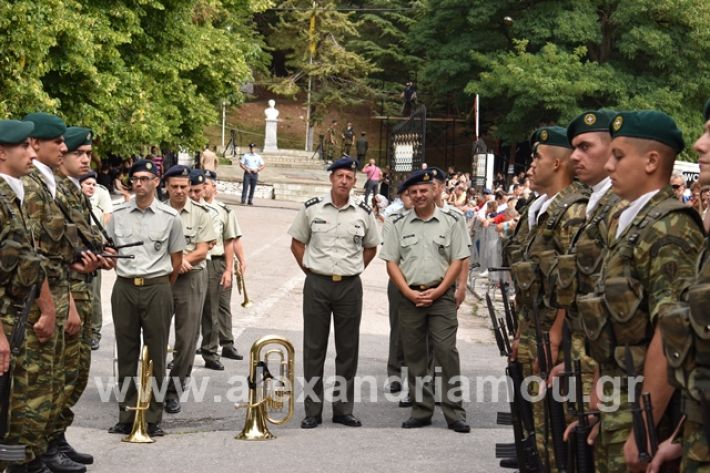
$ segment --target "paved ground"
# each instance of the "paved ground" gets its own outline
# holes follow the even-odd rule
[[[501,402],[490,402],[492,389],[466,405],[473,432],[467,436],[448,431],[441,412],[436,413],[433,426],[409,431],[400,428],[401,422],[408,417],[408,410],[398,408],[395,399],[387,399],[384,392],[388,336],[385,264],[377,258],[363,275],[365,298],[361,334],[359,377],[377,377],[375,396],[355,405],[355,413],[363,422],[363,428],[349,428],[330,423],[330,406],[326,406],[323,426],[309,431],[298,428],[303,412],[303,404],[297,404],[295,418],[285,426],[270,426],[271,430],[278,438],[268,442],[245,442],[233,440],[244,424],[244,411],[235,409],[230,398],[237,397],[248,370],[246,361],[223,360],[227,369],[222,372],[206,370],[200,357],[196,357],[192,379],[205,387],[202,403],[192,399],[183,403],[183,411],[176,415],[165,414],[163,425],[167,435],[147,446],[122,443],[119,436],[108,434],[106,429],[117,421],[117,404],[102,400],[103,392],[111,383],[114,338],[108,303],[114,276],[108,273],[104,278],[104,325],[101,349],[94,353],[90,386],[78,405],[76,422],[67,435],[75,446],[96,456],[96,463],[88,469],[93,472],[216,472],[318,472],[322,471],[357,472],[405,471],[420,472],[501,472],[494,457],[494,443],[512,441],[512,430],[495,425],[496,410],[507,410],[502,388],[496,390]],[[235,333],[239,350],[246,353],[255,340],[266,333],[286,336],[296,347],[297,377],[301,374],[302,321],[301,314],[303,276],[289,251],[290,238],[286,232],[298,206],[287,202],[257,201],[255,207],[237,207],[248,259],[247,284],[253,307],[244,310],[236,290],[232,301]],[[459,348],[463,374],[470,378],[473,396],[481,385],[475,377],[500,376],[504,366],[483,318],[474,315],[476,309],[467,301],[460,311]],[[325,376],[334,374],[332,336]]]

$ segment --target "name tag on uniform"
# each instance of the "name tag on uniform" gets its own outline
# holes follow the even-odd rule
[[[315,224],[326,224],[327,222],[326,220],[319,218],[315,218],[313,222]]]

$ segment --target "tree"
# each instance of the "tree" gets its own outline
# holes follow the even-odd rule
[[[324,0],[320,2],[312,2],[304,0],[288,0],[281,3],[278,19],[267,39],[270,46],[277,50],[286,51],[286,65],[288,69],[288,75],[271,84],[269,89],[281,95],[295,97],[298,93],[307,92],[309,79],[311,84],[310,117],[309,128],[311,135],[307,137],[307,149],[311,149],[313,127],[322,121],[327,109],[334,106],[344,107],[359,103],[373,95],[373,91],[367,81],[369,74],[376,70],[373,64],[355,51],[347,48],[348,42],[359,35],[350,13],[336,10],[334,0]],[[315,16],[314,27],[310,28],[312,16]]]

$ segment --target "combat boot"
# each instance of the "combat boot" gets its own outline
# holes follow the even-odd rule
[[[53,473],[82,473],[86,472],[86,467],[83,465],[72,460],[63,453],[59,451],[56,445],[52,443],[49,446],[47,452],[40,456],[42,461]]]
[[[35,458],[35,459],[28,463],[20,464],[12,464],[8,465],[5,471],[8,473],[52,473],[39,458]]]
[[[92,455],[86,453],[82,453],[75,450],[68,442],[65,437],[65,433],[62,433],[54,442],[60,452],[66,455],[67,457],[75,462],[86,465],[93,464],[94,459]]]

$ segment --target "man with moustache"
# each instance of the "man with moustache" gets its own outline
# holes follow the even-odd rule
[[[48,382],[51,371],[50,358],[43,356],[44,344],[51,340],[55,327],[55,311],[46,276],[46,259],[36,251],[23,209],[24,187],[21,178],[33,170],[32,161],[36,156],[29,137],[35,124],[13,120],[0,120],[0,260],[16,262],[12,265],[0,265],[0,297],[3,303],[0,312],[0,373],[13,379],[8,408],[12,410],[6,435],[2,443],[26,446],[26,459],[21,463],[6,465],[0,464],[0,468],[6,467],[9,472],[28,472],[48,473],[49,471],[39,457],[44,451],[41,447],[45,434],[48,411],[36,409],[37,402],[48,397],[48,385],[36,382],[38,378]],[[40,285],[43,296],[36,300],[39,310],[34,313],[35,318],[27,320],[23,327],[17,327],[19,315],[26,303],[32,285]],[[24,340],[22,346],[14,347],[9,344],[15,330],[24,330]],[[11,361],[13,370],[9,372]]]
[[[650,393],[653,404],[653,417],[658,425],[666,410],[674,390],[668,382],[667,362],[677,362],[681,354],[665,356],[658,322],[664,310],[676,302],[693,277],[695,261],[702,244],[703,233],[697,212],[679,202],[668,183],[676,156],[684,147],[682,134],[671,117],[657,110],[616,113],[610,124],[611,155],[605,167],[611,178],[613,192],[630,204],[612,217],[609,234],[609,246],[602,263],[602,270],[594,293],[577,299],[576,303],[592,348],[590,354],[598,364],[600,376],[621,379],[620,389],[616,392],[609,382],[598,387],[608,400],[599,402],[601,412],[600,441],[607,456],[594,459],[609,472],[646,471],[647,465],[641,462],[632,427],[632,417],[629,408],[630,385],[629,370],[636,376],[643,375],[643,383],[632,389]],[[631,367],[627,366],[626,357],[631,357]],[[614,403],[614,394],[620,403]]]
[[[299,211],[288,232],[292,237],[291,250],[299,266],[306,275],[303,292],[304,342],[304,378],[312,392],[307,392],[305,399],[306,416],[301,423],[301,428],[310,429],[322,424],[323,396],[323,373],[332,313],[337,357],[332,422],[351,427],[360,427],[362,422],[353,415],[354,393],[354,380],[357,369],[360,324],[362,309],[362,284],[359,276],[375,256],[380,240],[372,210],[364,203],[357,204],[350,194],[356,182],[357,162],[346,156],[329,165],[331,188],[330,194],[308,200]]]
[[[682,411],[685,416],[685,422],[680,426],[681,442],[677,443],[671,438],[662,443],[648,470],[652,473],[657,473],[665,462],[682,457],[680,471],[691,473],[710,471],[710,429],[707,422],[708,406],[708,384],[710,380],[710,342],[707,337],[708,299],[710,276],[710,238],[706,237],[696,268],[697,272],[693,283],[683,294],[679,303],[662,311],[659,323],[666,357],[669,361],[669,382],[682,390]],[[710,185],[710,99],[704,106],[704,125],[703,132],[694,145],[700,167],[699,181],[703,186]],[[710,231],[710,218],[706,217],[704,223],[706,234]]]

